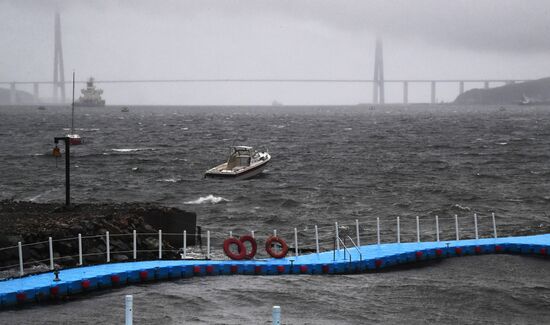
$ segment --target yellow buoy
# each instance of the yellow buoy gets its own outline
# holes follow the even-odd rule
[[[52,154],[55,157],[60,157],[61,155],[60,149],[57,146],[53,149]]]

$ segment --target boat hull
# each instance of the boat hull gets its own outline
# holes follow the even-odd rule
[[[66,136],[70,139],[69,140],[70,145],[78,145],[82,144],[82,140],[80,136],[76,134],[70,134]]]
[[[265,168],[268,164],[269,160],[260,163],[256,165],[249,168],[244,169],[237,172],[221,172],[216,170],[216,168],[209,170],[205,173],[205,178],[229,179],[240,180],[248,179],[256,176],[262,173]]]

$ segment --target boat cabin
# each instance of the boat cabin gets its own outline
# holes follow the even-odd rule
[[[245,167],[250,165],[253,153],[253,148],[248,146],[236,146],[232,147],[230,156],[227,162],[226,170],[231,170],[237,167]]]

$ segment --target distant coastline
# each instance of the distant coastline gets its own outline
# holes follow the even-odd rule
[[[27,92],[19,90],[16,90],[16,102],[19,104],[27,105],[36,103],[37,101],[33,95]],[[4,88],[0,88],[0,105],[10,105],[11,103],[11,90],[9,89]]]
[[[550,77],[541,79],[519,83],[510,84],[499,87],[484,89],[472,89],[467,91],[460,95],[455,99],[454,104],[471,105],[483,105],[538,104],[550,104]]]

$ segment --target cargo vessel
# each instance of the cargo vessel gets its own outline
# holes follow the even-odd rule
[[[81,90],[82,96],[80,96],[78,102],[74,104],[78,106],[95,107],[101,107],[105,106],[105,100],[100,97],[104,90],[97,88],[94,84],[94,78],[90,77],[86,83],[86,88]]]

